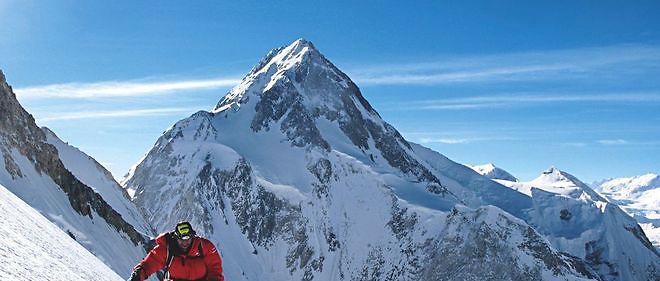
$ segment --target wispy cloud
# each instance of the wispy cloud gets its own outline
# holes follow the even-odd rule
[[[604,145],[624,145],[629,143],[625,140],[621,139],[608,139],[606,140],[598,140],[598,143]]]
[[[543,79],[541,75],[527,76],[522,76],[539,73],[566,70],[570,69],[571,65],[534,65],[532,66],[504,67],[466,70],[441,73],[419,74],[387,74],[376,76],[357,77],[356,80],[361,84],[377,84],[381,85],[388,84],[438,84],[468,82],[475,82],[493,80],[505,80],[509,81],[520,80],[534,80]]]
[[[179,91],[202,90],[209,90],[230,87],[235,85],[241,81],[239,79],[226,77],[228,78],[206,79],[199,79],[172,81],[151,81],[141,80],[119,81],[107,81],[88,83],[83,83],[77,82],[37,86],[14,89],[19,98],[23,99],[46,98],[67,98],[71,99],[88,98],[125,97],[131,97],[162,94],[170,93]]]
[[[183,113],[191,113],[198,109],[192,108],[157,108],[155,109],[142,109],[128,110],[106,111],[90,111],[84,112],[62,113],[55,116],[48,116],[36,119],[38,123],[57,121],[70,120],[88,119],[111,118],[133,117],[146,116],[158,116]]]
[[[497,141],[510,140],[514,139],[510,137],[468,137],[464,138],[446,137],[422,137],[416,140],[422,144],[431,144],[435,143],[446,144],[463,144],[480,142]]]
[[[460,144],[470,142],[470,140],[468,139],[460,139],[442,138],[423,138],[419,139],[420,143],[425,144],[434,143],[453,144]]]
[[[567,143],[563,143],[559,144],[562,146],[569,147],[586,147],[587,145],[586,143],[582,142],[568,142]]]
[[[660,103],[660,92],[654,93],[619,93],[597,94],[564,94],[547,93],[504,95],[480,96],[440,99],[411,102],[404,106],[399,105],[396,107],[401,109],[454,110],[503,107],[528,105],[550,103],[575,102],[621,102],[644,103]]]
[[[592,78],[596,75],[605,75],[612,80],[625,76],[626,71],[633,71],[632,75],[640,75],[657,72],[660,68],[660,47],[633,45],[622,46],[516,53],[463,57],[452,57],[430,62],[372,65],[355,67],[347,71],[359,85],[432,84],[527,81],[566,79]],[[130,80],[122,81],[76,82],[35,86],[14,89],[20,99],[49,98],[68,98],[72,99],[114,97],[130,97],[151,95],[193,90],[209,90],[230,87],[239,83],[240,79],[236,76],[207,79],[178,79],[170,82],[163,78]],[[465,108],[467,105],[453,105],[446,108]]]
[[[476,56],[452,57],[417,63],[387,64],[356,67],[348,70],[352,77],[361,85],[427,84],[446,84],[461,83],[527,81],[574,79],[592,78],[596,76],[621,79],[630,70],[638,71],[630,75],[639,75],[641,69],[657,69],[660,65],[660,48],[652,46],[632,45],[622,45],[609,47],[556,50]]]

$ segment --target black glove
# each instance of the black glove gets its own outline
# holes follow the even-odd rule
[[[136,266],[133,271],[131,275],[127,281],[142,281],[140,278],[140,274],[142,269],[141,266]]]

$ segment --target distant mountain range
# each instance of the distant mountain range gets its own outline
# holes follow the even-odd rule
[[[470,166],[477,172],[523,193],[530,195],[533,187],[559,194],[578,196],[583,191],[588,193],[591,197],[596,198],[600,201],[608,201],[617,205],[637,221],[648,238],[657,250],[660,249],[660,175],[650,173],[639,176],[624,178],[609,179],[595,182],[590,187],[580,181],[575,177],[565,172],[552,168],[545,172],[539,177],[528,183],[520,183],[508,172],[491,164],[477,166]]]
[[[636,219],[646,234],[653,243],[656,248],[660,249],[660,176],[657,174],[649,173],[644,175],[626,178],[621,178],[606,180],[594,185],[595,190],[607,197],[609,201],[618,205],[625,211]]]

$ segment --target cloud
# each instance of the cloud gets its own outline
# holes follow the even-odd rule
[[[623,102],[646,103],[660,103],[660,92],[656,93],[636,93],[584,94],[566,94],[548,93],[505,95],[477,96],[441,99],[410,102],[405,106],[398,105],[396,108],[408,110],[409,109],[444,110],[462,110],[467,109],[490,108],[518,106],[524,106],[537,104],[552,103],[579,102]]]
[[[435,143],[452,144],[460,144],[470,142],[470,140],[466,139],[459,139],[441,138],[420,138],[419,141],[423,144]]]
[[[370,65],[349,69],[350,76],[360,85],[395,85],[464,83],[487,82],[538,81],[589,78],[599,75],[609,74],[608,79],[618,79],[625,76],[626,71],[634,71],[629,74],[638,77],[643,74],[656,73],[660,67],[660,47],[654,47],[638,45],[625,45],[596,48],[590,48],[502,54],[479,56],[470,56],[447,58],[440,61],[394,64]],[[193,90],[210,90],[234,86],[241,81],[235,77],[220,77],[212,79],[186,79],[166,82],[163,78],[156,79],[144,79],[121,81],[104,81],[87,83],[79,82],[24,87],[14,89],[18,96],[23,99],[50,98],[67,98],[71,99],[113,97],[128,97],[143,96]],[[446,106],[461,109],[461,105]]]
[[[441,84],[465,82],[474,82],[494,80],[504,80],[508,81],[517,80],[534,80],[543,79],[539,75],[524,77],[523,75],[571,69],[569,65],[534,65],[532,66],[509,67],[497,68],[476,69],[470,70],[448,72],[444,73],[418,74],[388,74],[377,76],[357,77],[356,80],[360,84],[371,85],[376,84],[380,85],[397,84]]]
[[[463,144],[479,142],[497,141],[510,140],[514,139],[510,137],[473,137],[463,138],[441,137],[420,137],[417,141],[422,144],[430,144],[434,143],[447,144]]]
[[[622,145],[627,144],[629,143],[625,140],[619,139],[610,139],[606,140],[600,140],[597,142],[603,145]]]
[[[621,79],[629,70],[631,75],[637,76],[641,73],[650,73],[644,69],[656,71],[660,64],[660,47],[637,45],[620,45],[597,48],[586,48],[514,53],[478,56],[451,57],[429,62],[375,65],[358,67],[347,70],[359,85],[435,84],[444,84],[486,82],[534,81],[587,79],[606,76],[611,79]]]
[[[157,108],[155,109],[142,109],[128,110],[106,111],[92,111],[68,113],[61,113],[54,116],[50,116],[39,118],[35,121],[39,123],[56,121],[71,120],[88,119],[111,118],[133,117],[144,116],[158,116],[182,113],[193,113],[198,109],[192,108]]]
[[[178,91],[201,90],[210,90],[229,87],[233,86],[239,83],[240,79],[228,78],[219,78],[215,79],[185,80],[160,82],[138,80],[122,81],[107,81],[88,83],[73,82],[69,83],[27,87],[14,89],[14,91],[19,98],[31,99],[42,98],[66,98],[70,99],[91,98],[122,97],[131,97],[153,95],[170,93]]]
[[[563,143],[559,144],[562,146],[571,147],[586,147],[587,145],[586,143],[582,142],[569,142],[567,143]]]

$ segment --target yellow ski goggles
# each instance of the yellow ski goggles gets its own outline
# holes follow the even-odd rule
[[[177,237],[177,238],[181,239],[186,240],[190,239],[195,233],[190,224],[186,222],[183,222],[176,225],[175,233]]]

